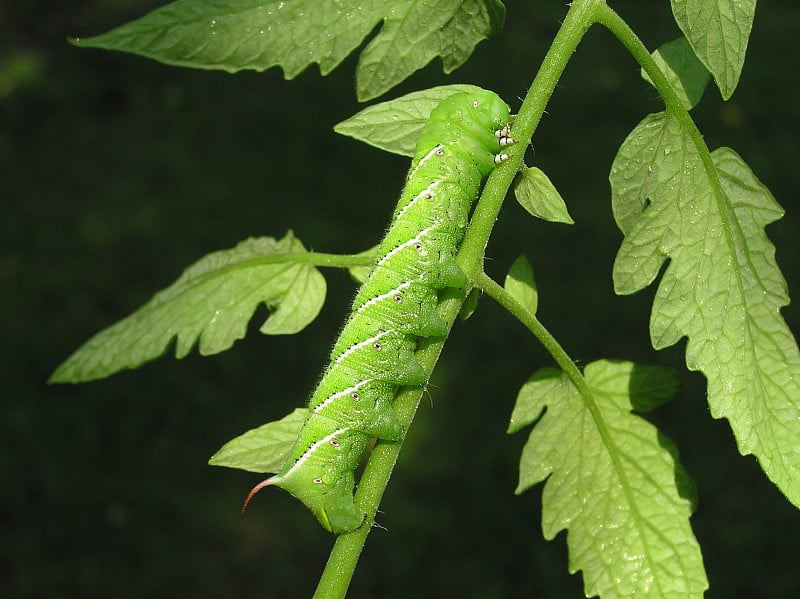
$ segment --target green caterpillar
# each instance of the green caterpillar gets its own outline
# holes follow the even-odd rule
[[[391,406],[398,387],[423,385],[427,375],[413,356],[419,339],[444,335],[448,327],[437,312],[438,290],[466,285],[467,279],[455,262],[455,255],[464,235],[471,205],[478,196],[482,182],[498,163],[509,157],[499,149],[516,142],[510,137],[509,108],[494,92],[478,91],[451,95],[434,109],[420,135],[406,185],[392,219],[392,224],[378,250],[379,260],[354,299],[352,312],[331,352],[330,362],[309,402],[310,412],[283,470],[254,487],[245,501],[243,511],[256,492],[267,485],[279,486],[301,500],[315,514],[324,528],[339,535],[360,527],[365,515],[354,506],[354,471],[370,438],[375,438],[398,442],[404,432]]]

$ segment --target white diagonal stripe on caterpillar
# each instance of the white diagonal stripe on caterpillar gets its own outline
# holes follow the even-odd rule
[[[387,335],[394,333],[394,330],[390,330],[386,331],[383,331],[374,336],[352,345],[345,350],[335,358],[334,363],[339,364],[351,354],[361,348],[375,343]]]
[[[426,188],[419,193],[404,206],[396,215],[395,220],[400,220],[404,213],[421,199],[423,198],[428,199],[433,199],[434,195],[434,191],[442,182],[439,180],[434,181]]]
[[[413,246],[422,241],[429,233],[435,229],[435,226],[430,226],[420,231],[415,238],[413,238],[395,247],[377,261],[376,265],[381,266],[394,255],[407,247]]]
[[[371,378],[367,378],[350,387],[331,395],[318,405],[313,408],[313,412],[318,413],[337,399],[345,396],[350,395],[375,380]]]
[[[395,295],[411,286],[412,282],[410,281],[405,281],[387,292],[371,298],[363,303],[357,308],[356,313],[360,313],[367,309],[370,306],[383,300]]]
[[[419,168],[433,156],[439,153],[443,146],[440,144],[438,144],[424,156],[420,160],[414,168],[407,177],[407,180],[410,180],[416,173]]]
[[[339,435],[347,432],[350,428],[341,428],[334,431],[325,437],[311,444],[306,450],[294,463],[285,474],[283,474],[281,478],[288,477],[292,472],[294,470],[301,467],[303,463],[311,457],[317,448],[328,443]]]

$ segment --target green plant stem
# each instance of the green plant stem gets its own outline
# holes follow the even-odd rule
[[[698,149],[706,148],[701,135],[690,115],[681,102],[672,86],[651,55],[647,48],[630,27],[612,8],[604,4],[599,6],[596,15],[596,22],[610,31],[623,45],[648,75],[665,103],[668,112],[679,120],[680,124],[691,136]]]
[[[340,599],[345,596],[367,537],[375,521],[375,515],[402,447],[401,442],[377,442],[360,479],[354,502],[366,514],[365,521],[359,529],[350,533],[338,536],[314,596],[315,599]],[[424,392],[424,387],[410,387],[402,389],[394,400],[393,408],[404,430],[408,430]],[[437,339],[423,345],[417,352],[416,357],[427,373],[432,373],[446,339]],[[453,323],[465,298],[462,290],[446,298],[440,303],[440,311],[446,322]]]
[[[484,252],[507,191],[523,160],[524,149],[531,138],[560,77],[583,36],[594,21],[598,7],[605,5],[603,0],[574,0],[547,53],[513,124],[513,134],[520,142],[516,150],[509,151],[511,158],[497,168],[489,178],[474,213],[457,258],[458,264],[472,282],[482,280]],[[315,599],[340,599],[345,596],[362,550],[375,518],[375,514],[403,443],[387,443],[378,441],[372,453],[359,483],[355,499],[357,504],[366,514],[365,522],[358,530],[338,536],[315,593]],[[393,406],[404,429],[408,430],[425,389],[416,387],[402,390],[395,400]],[[427,342],[418,351],[417,358],[430,376],[447,337]],[[442,301],[440,309],[446,322],[453,323],[466,297],[464,290],[451,294]]]
[[[579,368],[553,336],[530,311],[517,301],[499,284],[483,272],[476,281],[476,286],[490,297],[496,301],[527,328],[550,354],[554,360],[575,386],[583,398],[587,406],[594,414],[596,421],[602,421],[599,412],[594,413],[597,409],[597,404],[593,398],[592,393]]]
[[[498,167],[489,178],[474,213],[458,255],[458,264],[471,279],[476,278],[482,273],[484,252],[507,192],[522,164],[526,147],[540,121],[549,100],[569,60],[588,29],[594,21],[598,7],[604,6],[603,0],[576,0],[570,7],[513,122],[512,135],[520,142],[508,150],[510,158]]]

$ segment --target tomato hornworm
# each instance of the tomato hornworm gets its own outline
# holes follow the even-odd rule
[[[377,263],[354,299],[352,310],[331,352],[330,361],[309,403],[309,414],[283,470],[255,486],[246,499],[244,508],[256,492],[267,485],[279,486],[301,500],[316,516],[324,528],[340,535],[360,527],[365,515],[354,506],[354,471],[370,438],[398,441],[404,432],[393,410],[392,401],[399,387],[424,385],[428,376],[413,356],[419,339],[446,335],[448,327],[437,311],[439,290],[467,285],[466,277],[456,264],[455,256],[466,230],[469,213],[483,182],[497,164],[509,157],[501,149],[516,142],[510,137],[509,108],[495,93],[482,90],[453,94],[436,106],[421,132],[407,181],[387,233],[379,247]]]

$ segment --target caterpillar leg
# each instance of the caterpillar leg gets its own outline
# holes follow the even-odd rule
[[[270,485],[282,488],[303,502],[315,515],[326,530],[342,535],[363,526],[365,515],[354,505],[355,469],[370,438],[375,437],[391,441],[402,439],[403,430],[391,404],[398,387],[425,385],[428,375],[414,355],[420,341],[446,334],[448,327],[437,311],[440,289],[468,284],[455,259],[467,227],[471,210],[484,180],[498,164],[510,158],[504,149],[517,143],[511,135],[509,107],[492,91],[456,93],[435,107],[420,135],[406,184],[379,252],[380,258],[353,303],[353,310],[331,352],[331,359],[309,404],[311,411],[281,471],[252,488],[242,510],[259,490]]]
[[[338,534],[350,532],[360,527],[364,520],[365,515],[355,507],[353,491],[355,483],[353,472],[346,472],[333,484],[330,490],[321,497],[319,509],[316,514],[320,522],[326,530]]]
[[[498,142],[501,148],[510,145],[518,143],[510,134],[511,124],[509,123],[494,132],[495,137],[498,138]]]
[[[500,148],[504,148],[518,143],[519,142],[510,135],[511,124],[509,122],[500,129],[495,131],[494,134],[498,141]],[[509,159],[510,155],[502,152],[494,155],[494,160],[495,164],[499,164]]]

